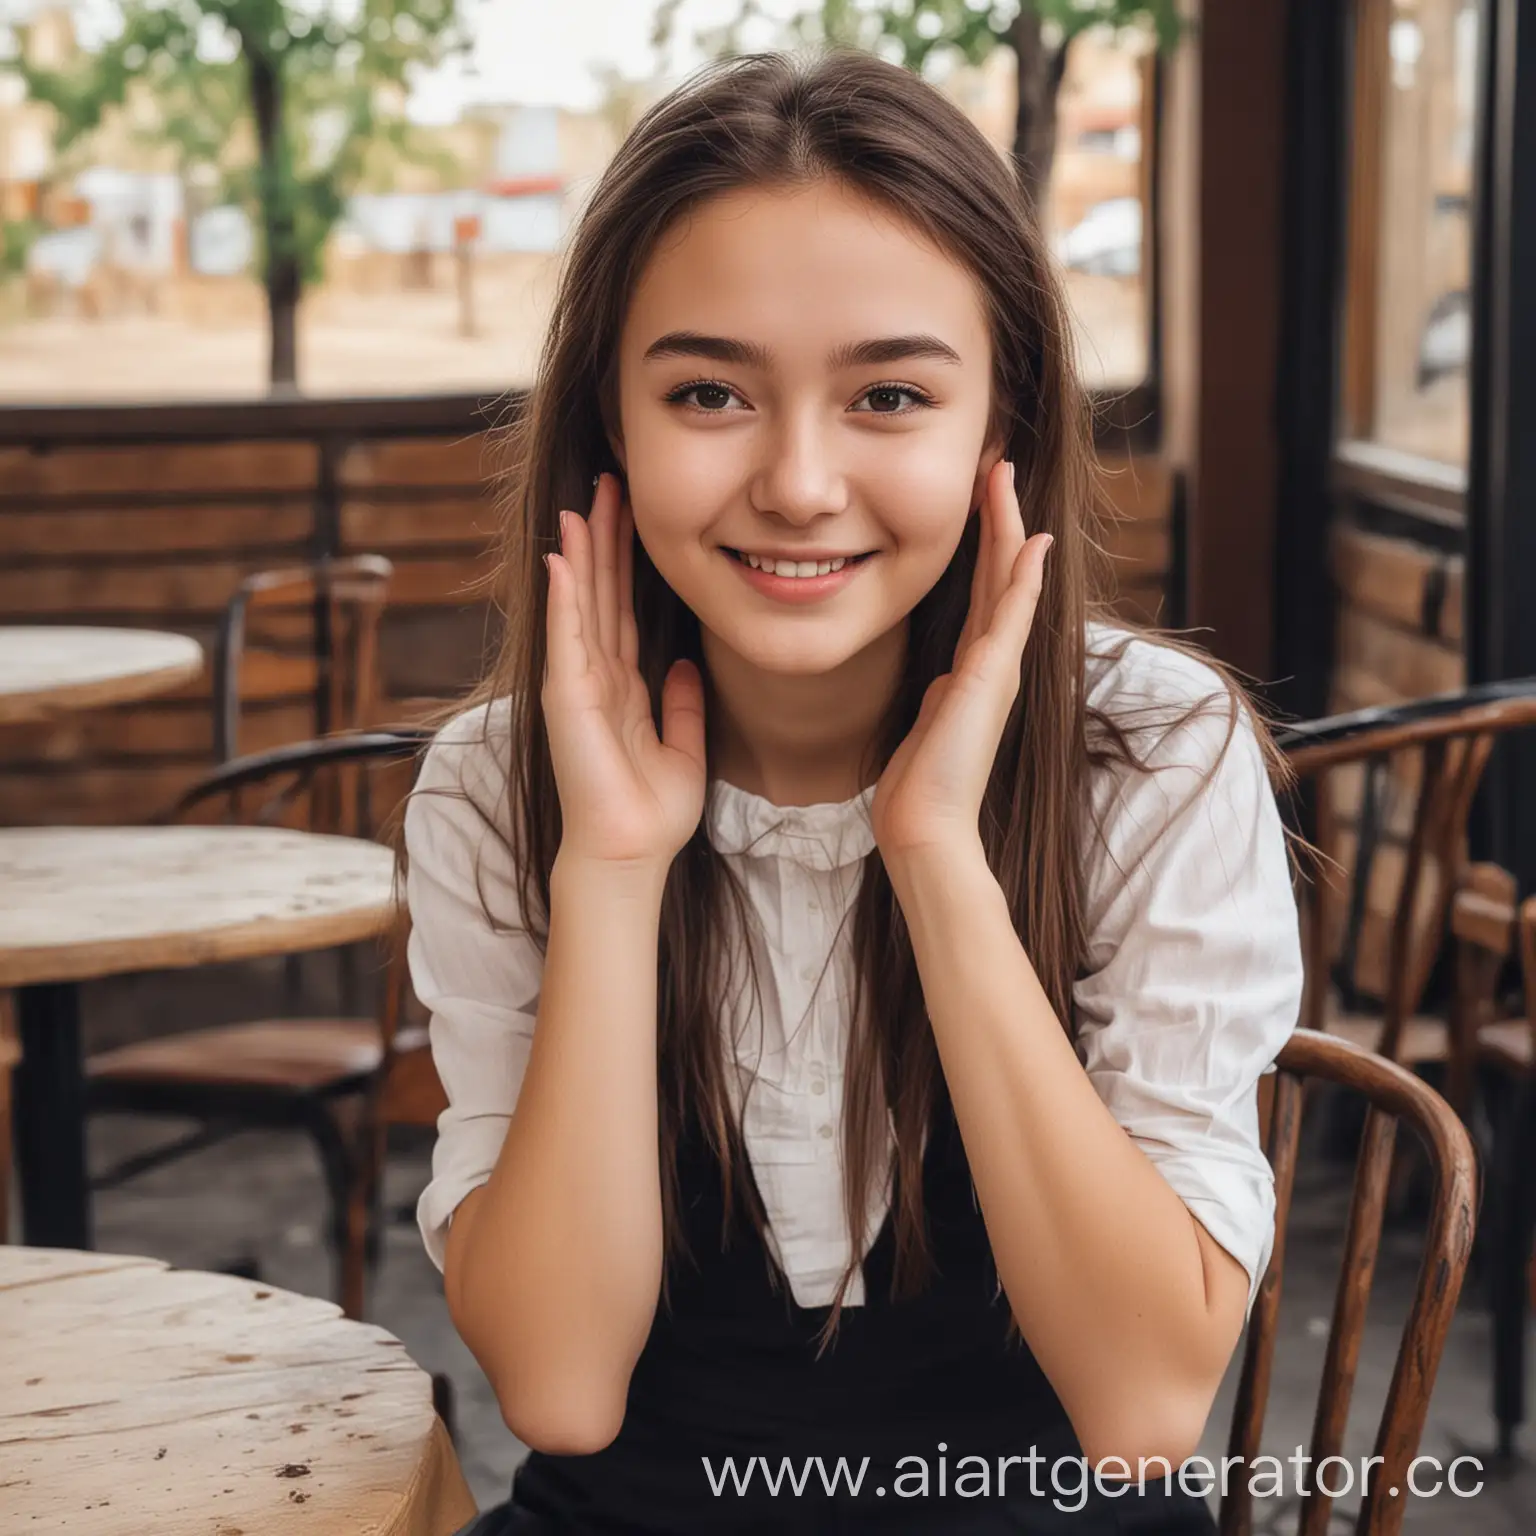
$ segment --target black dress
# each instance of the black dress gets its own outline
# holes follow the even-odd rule
[[[616,1440],[597,1454],[565,1457],[532,1451],[514,1477],[512,1500],[472,1528],[489,1536],[754,1536],[936,1532],[948,1536],[1060,1532],[1078,1536],[1203,1536],[1215,1530],[1207,1505],[1160,1479],[1111,1497],[1099,1494],[1059,1400],[1026,1345],[1008,1341],[1008,1319],[957,1125],[943,1088],[924,1160],[925,1203],[936,1273],[920,1296],[895,1305],[888,1299],[895,1240],[889,1215],[864,1263],[866,1303],[843,1310],[836,1339],[818,1361],[815,1340],[828,1311],[802,1308],[770,1286],[761,1243],[743,1219],[726,1252],[720,1252],[722,1201],[718,1163],[697,1131],[683,1134],[679,1150],[680,1191],[693,1262],[672,1271],[670,1309],[661,1306],[631,1379],[625,1419]],[[780,1481],[775,1494],[764,1477],[764,1464]]]

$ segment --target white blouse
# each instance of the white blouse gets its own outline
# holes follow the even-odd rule
[[[1273,1177],[1259,1142],[1255,1088],[1297,1021],[1303,976],[1297,914],[1279,813],[1246,715],[1211,780],[1201,788],[1229,730],[1225,695],[1177,730],[1155,730],[1136,744],[1158,771],[1096,770],[1086,860],[1088,956],[1074,991],[1078,1054],[1102,1101],[1211,1235],[1250,1275],[1249,1307],[1273,1246]],[[874,841],[869,819],[872,787],[848,802],[784,808],[720,780],[711,781],[704,811],[709,839],[740,875],[759,923],[752,934],[763,1008],[753,1017],[751,987],[730,986],[722,1026],[738,1067],[737,1106],[746,1095],[745,1140],[777,1255],[801,1307],[827,1306],[854,1250],[841,1191],[841,1100],[853,966],[850,924],[838,935]],[[418,1216],[428,1253],[441,1268],[452,1211],[491,1174],[518,1096],[535,1028],[543,957],[519,923],[511,860],[476,808],[502,815],[509,710],[492,706],[459,716],[430,749],[406,817],[411,978],[430,1012],[433,1056],[448,1098]],[[1129,723],[1170,722],[1223,686],[1209,667],[1148,642],[1112,630],[1091,626],[1088,669],[1089,704]],[[889,1204],[890,1188],[873,1190],[857,1252],[867,1253]],[[854,1274],[844,1304],[863,1303],[862,1278]]]

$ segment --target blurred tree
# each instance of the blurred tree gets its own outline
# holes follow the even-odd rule
[[[319,279],[327,237],[380,152],[417,153],[412,127],[398,108],[414,69],[435,63],[466,45],[455,0],[121,0],[122,29],[106,44],[63,71],[44,70],[27,63],[23,45],[18,66],[32,97],[52,105],[57,115],[56,152],[96,130],[109,109],[123,105],[131,87],[142,84],[158,102],[157,131],[172,149],[184,182],[202,167],[219,172],[225,197],[243,202],[256,224],[270,327],[269,378],[273,391],[293,390],[297,383],[296,319],[303,287]],[[243,156],[236,146],[242,127],[247,128],[255,150]]]
[[[920,74],[932,58],[949,50],[973,65],[981,64],[999,45],[1012,47],[1016,60],[1018,85],[1013,152],[1020,179],[1032,202],[1037,202],[1049,181],[1056,148],[1057,100],[1074,40],[1092,28],[1148,28],[1162,50],[1171,50],[1184,32],[1179,0],[821,0],[780,27],[784,44],[827,48],[854,47],[880,52]],[[700,34],[697,41],[711,54],[725,56],[741,52],[750,28],[776,25],[758,0],[740,0],[738,13],[725,25]],[[653,41],[662,48],[671,41],[679,0],[661,0]]]

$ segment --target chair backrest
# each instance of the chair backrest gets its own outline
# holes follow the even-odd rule
[[[353,774],[358,788],[355,822],[344,833],[389,843],[433,731],[426,727],[396,727],[385,730],[345,733],[319,740],[306,741],[237,759],[212,771],[190,789],[158,821],[167,822],[192,821],[311,828],[309,803],[315,783],[342,768]],[[387,1068],[401,1023],[408,982],[402,936],[390,935],[379,1017]]]
[[[1516,947],[1517,881],[1511,873],[1493,862],[1469,865],[1451,904],[1450,930],[1455,946],[1453,1003],[1450,1012],[1452,1035],[1444,1096],[1464,1119],[1472,1102],[1475,1066],[1479,1055],[1479,1035],[1484,1025],[1500,1020],[1500,980]]]
[[[241,754],[241,722],[256,700],[305,694],[312,700],[311,720],[299,737],[321,736],[334,731],[366,729],[375,724],[379,693],[377,634],[394,568],[382,555],[364,554],[254,573],[241,583],[225,612],[217,640],[214,682],[214,760],[227,763]]]
[[[1472,803],[1498,736],[1508,731],[1536,725],[1536,677],[1385,708],[1360,711],[1281,731],[1277,738],[1302,783],[1312,787],[1313,841],[1325,858],[1304,897],[1308,982],[1303,1024],[1322,1028],[1330,980],[1349,1009],[1370,998],[1383,1006],[1380,1054],[1396,1060],[1405,1023],[1420,1005],[1445,934],[1450,904],[1467,864],[1467,829]]]
[[[1276,1341],[1287,1226],[1295,1178],[1304,1081],[1310,1079],[1334,1082],[1362,1094],[1368,1102],[1311,1444],[1312,1466],[1342,1450],[1381,1231],[1398,1121],[1406,1121],[1425,1147],[1433,1175],[1433,1195],[1418,1278],[1373,1449],[1378,1457],[1356,1521],[1357,1536],[1394,1536],[1402,1522],[1408,1490],[1407,1472],[1420,1440],[1436,1372],[1469,1258],[1475,1217],[1476,1172],[1473,1148],[1461,1121],[1440,1096],[1407,1069],[1338,1037],[1297,1029],[1279,1055],[1266,1147],[1275,1175],[1276,1227],[1273,1254],[1252,1309],[1228,1450],[1248,1469],[1259,1456]],[[1220,1517],[1221,1536],[1247,1536],[1254,1526],[1254,1496],[1244,1475],[1228,1479]],[[1332,1502],[1313,1480],[1303,1502],[1299,1536],[1325,1536]]]

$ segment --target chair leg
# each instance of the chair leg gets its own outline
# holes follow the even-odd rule
[[[283,956],[283,981],[282,985],[283,1007],[286,1014],[293,1016],[299,1013],[303,995],[304,981],[301,956],[296,953]]]
[[[357,1220],[357,1213],[366,1210],[361,1187],[364,1176],[363,1160],[354,1154],[331,1106],[316,1104],[307,1112],[306,1123],[319,1152],[328,1190],[331,1247],[333,1256],[335,1298],[346,1316],[357,1321],[363,1317],[365,1296],[364,1225]]]
[[[20,1047],[10,995],[0,991],[0,1245],[9,1241],[9,1198],[12,1175],[13,1128],[12,1123],[12,1089],[13,1069],[20,1060]]]
[[[1498,1116],[1489,1191],[1490,1239],[1489,1264],[1493,1320],[1494,1410],[1498,1428],[1500,1456],[1512,1456],[1515,1432],[1525,1417],[1525,1339],[1527,1308],[1527,1272],[1536,1217],[1536,1076],[1526,1076],[1503,1096],[1503,1113]]]
[[[0,1245],[9,1241],[9,1196],[12,1173],[11,1162],[12,1134],[11,1095],[12,1071],[10,1063],[0,1057]]]

